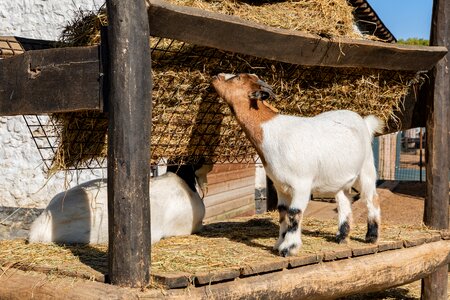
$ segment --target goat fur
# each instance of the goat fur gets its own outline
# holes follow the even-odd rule
[[[28,239],[30,243],[39,242],[48,243],[52,242],[59,243],[108,243],[108,237],[107,179],[97,179],[82,184],[56,195],[43,212],[32,224]],[[152,244],[165,237],[185,235],[200,231],[205,213],[205,206],[198,193],[190,188],[185,181],[175,174],[170,172],[161,176],[150,179],[151,234],[151,240]]]
[[[270,86],[252,74],[220,74],[213,78],[212,84],[221,98],[226,101],[260,156],[268,177],[272,180],[277,191],[280,220],[280,231],[279,238],[274,248],[278,250],[282,256],[293,255],[297,253],[301,245],[301,220],[310,198],[311,193],[317,191],[334,193],[338,206],[339,228],[336,238],[340,242],[347,242],[351,224],[351,204],[347,194],[349,190],[355,183],[360,187],[361,199],[367,202],[368,212],[368,230],[366,236],[367,242],[377,242],[380,219],[380,209],[377,201],[376,184],[376,175],[371,144],[374,134],[381,131],[383,127],[381,120],[372,115],[363,118],[354,112],[346,110],[329,111],[313,117],[301,117],[278,114],[263,102],[273,96]]]

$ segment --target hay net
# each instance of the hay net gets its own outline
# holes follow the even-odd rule
[[[367,69],[315,67],[307,67],[279,62],[185,43],[175,40],[150,37],[151,49],[153,88],[152,97],[153,104],[151,150],[151,164],[172,163],[195,163],[204,158],[214,163],[254,163],[258,156],[225,103],[219,98],[210,85],[211,77],[221,72],[232,73],[254,73],[273,86],[277,98],[270,103],[283,113],[301,116],[313,116],[325,111],[337,109],[350,109],[363,115],[374,114],[391,123],[395,120],[394,111],[398,110],[411,84],[417,81],[417,73]],[[103,113],[87,111],[51,115],[51,122],[57,144],[51,147],[54,154],[48,167],[50,171],[97,166],[100,159],[106,157],[107,116]],[[106,15],[101,12],[94,14],[83,14],[65,29],[62,40],[68,45],[90,45],[99,43],[99,27],[106,24]],[[236,3],[251,7],[247,1],[219,1],[226,4]],[[210,4],[220,2],[214,1],[171,1],[178,2],[186,2]],[[334,22],[334,28],[342,28],[342,20]],[[293,4],[289,1],[283,2],[277,1],[277,5],[284,3]],[[319,2],[345,2],[336,0]]]

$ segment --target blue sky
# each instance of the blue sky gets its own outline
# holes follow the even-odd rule
[[[385,25],[394,35],[397,39],[418,38],[429,39],[429,35],[431,23],[432,5],[432,0],[367,0],[372,7],[377,13]]]

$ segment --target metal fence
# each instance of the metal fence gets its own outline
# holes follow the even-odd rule
[[[375,138],[373,145],[375,161],[379,180],[385,180],[416,181],[425,181],[426,172],[425,171],[425,128],[415,128],[408,130],[382,136]]]

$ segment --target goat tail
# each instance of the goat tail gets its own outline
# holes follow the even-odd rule
[[[383,121],[381,119],[374,115],[369,115],[365,117],[364,116],[364,120],[371,136],[374,136],[375,133],[382,133],[385,125]]]

